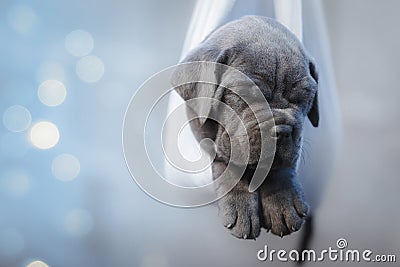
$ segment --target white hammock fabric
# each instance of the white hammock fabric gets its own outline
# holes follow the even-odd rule
[[[213,0],[198,0],[195,5],[191,20],[187,31],[185,40],[181,54],[181,61],[190,50],[194,48],[212,31],[218,27],[223,19],[228,15],[232,8],[235,1],[233,0],[221,0],[217,1]]]

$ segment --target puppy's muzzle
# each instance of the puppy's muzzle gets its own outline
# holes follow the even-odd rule
[[[291,140],[292,138],[293,127],[289,125],[277,125],[270,128],[270,136],[276,139],[278,143],[279,142],[287,142]]]
[[[235,135],[229,138],[226,132],[221,136],[221,144],[227,156],[230,154],[230,160],[237,165],[248,165],[267,162],[274,156],[273,150],[274,144],[276,142],[275,138],[270,135],[271,127],[273,124],[273,120],[267,120],[259,124],[252,122],[247,122],[245,131],[239,131],[235,132]],[[242,153],[236,153],[236,156],[232,156],[231,149],[242,151]],[[249,145],[248,150],[249,154],[246,154],[244,148],[247,143]],[[262,149],[264,153],[260,153]]]

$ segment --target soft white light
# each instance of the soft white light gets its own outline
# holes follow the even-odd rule
[[[7,194],[17,197],[21,197],[23,196],[29,191],[30,187],[30,180],[28,176],[24,173],[19,171],[15,171],[6,173],[2,176],[1,185],[4,191],[5,190]]]
[[[58,128],[53,123],[46,121],[42,121],[37,123],[31,128],[30,133],[30,140],[32,144],[36,147],[40,149],[48,149],[53,147],[58,143],[60,135],[59,134]]]
[[[14,257],[18,255],[23,249],[25,244],[24,239],[20,232],[13,228],[7,228],[9,229],[4,229],[0,230],[0,258]]]
[[[20,132],[25,130],[30,126],[31,122],[31,115],[29,111],[29,110],[22,106],[18,105],[15,105],[10,107],[4,112],[3,117],[3,123],[7,129],[13,132]]]
[[[34,261],[28,264],[27,267],[48,267],[48,265],[42,261],[38,260]]]
[[[104,73],[104,65],[101,59],[95,56],[87,56],[82,58],[77,62],[76,67],[76,72],[78,76],[81,80],[85,82],[90,83],[96,82],[101,79]]]
[[[80,171],[80,163],[78,159],[74,156],[69,154],[61,154],[54,159],[52,165],[52,172],[55,177],[60,180],[65,181],[69,181],[75,179],[78,175]]]
[[[87,55],[93,50],[94,42],[92,37],[91,34],[86,31],[79,29],[71,32],[66,36],[65,41],[65,47],[68,52],[72,55],[78,57],[86,56]]]
[[[54,80],[65,81],[65,72],[63,66],[59,63],[55,61],[46,61],[40,65],[36,73],[36,79],[39,83],[45,80]]]
[[[82,236],[90,232],[93,226],[93,220],[91,215],[88,211],[81,209],[76,209],[69,211],[66,215],[64,222],[65,230],[70,234],[74,236]]]
[[[63,83],[57,80],[47,80],[40,84],[38,91],[38,96],[40,101],[44,104],[48,106],[56,106],[61,104],[65,100],[67,93],[66,89]]]
[[[16,5],[18,6],[15,6],[9,11],[8,16],[8,21],[10,25],[16,32],[21,34],[25,34],[32,30],[37,19],[36,13],[35,12],[31,7],[24,5]]]

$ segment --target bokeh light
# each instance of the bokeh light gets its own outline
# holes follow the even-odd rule
[[[4,192],[8,195],[11,195],[15,197],[21,197],[23,196],[29,191],[30,187],[30,180],[27,174],[21,171],[10,171],[12,172],[7,172],[2,175],[0,183],[2,191],[6,191]]]
[[[8,15],[8,21],[13,30],[20,34],[25,34],[31,31],[33,28],[36,22],[37,18],[35,11],[30,7],[26,5],[17,5],[10,9]]]
[[[6,128],[12,132],[20,132],[25,130],[30,126],[31,122],[31,115],[28,109],[27,110],[24,106],[16,105],[15,105],[10,107],[4,112],[3,117],[3,123]]]
[[[32,126],[31,130],[30,131],[30,140],[32,144],[36,147],[40,149],[48,149],[53,147],[58,143],[60,135],[58,129],[56,125],[50,122],[46,121],[41,121]]]
[[[65,229],[70,235],[80,237],[85,235],[91,231],[93,227],[93,219],[90,213],[87,211],[83,209],[75,209],[68,212],[65,217],[64,224]]]
[[[38,91],[38,96],[40,101],[44,104],[48,106],[55,106],[59,105],[64,102],[65,98],[66,98],[67,92],[65,87],[63,83],[57,80],[47,80],[40,84]]]
[[[77,62],[76,67],[76,72],[79,78],[83,81],[89,83],[91,83],[99,81],[102,77],[104,73],[104,65],[101,59],[96,56],[87,56],[82,58]]]
[[[69,181],[75,179],[78,175],[80,171],[80,163],[78,159],[74,156],[69,154],[61,154],[54,159],[52,165],[52,172],[55,177],[60,180],[65,181]]]
[[[0,258],[8,258],[17,256],[24,249],[25,243],[24,239],[20,232],[17,230],[13,228],[6,228],[8,229],[4,229],[0,230]]]
[[[79,29],[71,32],[66,36],[65,41],[65,47],[68,52],[72,55],[78,57],[86,56],[86,55],[90,54],[93,49],[94,43],[93,39],[91,35],[91,34],[86,31]]]
[[[36,72],[36,79],[39,83],[40,82],[47,80],[54,80],[65,81],[65,74],[64,67],[59,63],[55,61],[44,61],[38,68]]]
[[[38,260],[36,260],[32,262],[27,265],[27,267],[48,267],[48,266],[45,262]]]

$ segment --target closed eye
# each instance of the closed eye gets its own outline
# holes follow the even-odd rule
[[[239,84],[236,84],[230,87],[232,93],[234,93],[243,97],[253,98],[258,96],[260,93],[260,88],[256,85],[253,83],[243,83]]]
[[[297,81],[292,83],[292,89],[299,90],[313,91],[316,90],[317,86],[317,84],[313,78],[308,76],[305,77]]]

